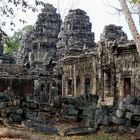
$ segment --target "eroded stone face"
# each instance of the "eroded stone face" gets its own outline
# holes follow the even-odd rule
[[[50,62],[55,61],[56,53],[56,49],[57,37],[60,30],[61,21],[60,16],[60,15],[56,13],[56,8],[55,8],[50,4],[45,4],[44,8],[42,9],[42,13],[39,14],[38,17],[37,21],[31,33],[26,34],[23,40],[23,48],[21,52],[23,55],[23,64],[25,64],[29,63],[31,65],[29,66],[41,67],[44,65],[48,65]]]
[[[95,46],[94,39],[94,33],[92,32],[91,31],[92,24],[90,23],[89,18],[86,14],[86,12],[80,9],[75,9],[77,10],[70,10],[68,14],[65,18],[63,24],[61,25],[61,29],[58,37],[59,39],[59,43],[58,41],[57,47],[59,51],[59,55],[60,55],[64,56],[67,52],[67,54],[72,53],[73,55],[75,51],[81,51],[86,48],[91,48]]]
[[[41,12],[38,16],[38,19],[35,26],[34,31],[35,39],[32,43],[31,56],[30,58],[32,58],[33,62],[38,63],[43,63],[45,65],[49,64],[49,63],[55,59],[56,53],[56,44],[58,39],[57,38],[58,34],[60,30],[61,21],[60,16],[60,15],[56,13],[56,8],[55,8],[50,4],[46,4],[44,8],[43,10],[42,8],[42,14]]]
[[[121,26],[116,26],[112,24],[106,26],[105,27],[102,34],[101,35],[100,40],[103,41],[114,41],[115,40],[120,42],[127,41],[127,37],[126,33],[123,32],[125,31],[123,31]]]

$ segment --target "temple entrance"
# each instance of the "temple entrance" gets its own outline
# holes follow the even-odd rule
[[[125,97],[129,94],[131,94],[131,78],[124,78],[124,97]]]
[[[121,82],[121,91],[120,95],[122,99],[124,98],[129,94],[131,94],[131,78],[129,77],[124,77]]]
[[[45,85],[43,84],[41,84],[41,92],[40,99],[41,101],[45,101]]]
[[[76,79],[76,91],[77,93],[75,94],[80,95],[80,79],[79,75]]]
[[[104,97],[111,97],[111,76],[110,72],[105,72],[104,75]]]
[[[71,96],[72,96],[73,90],[72,84],[72,80],[71,79],[67,81],[69,82],[67,83],[68,85],[68,90],[67,94]]]
[[[91,82],[90,84],[90,78],[86,78],[85,81],[85,93],[90,93],[90,86]]]

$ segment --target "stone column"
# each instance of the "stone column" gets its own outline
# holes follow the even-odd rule
[[[3,49],[2,38],[2,34],[0,32],[0,56],[3,55]]]
[[[119,99],[122,100],[124,96],[124,79],[122,77],[121,79],[120,92]]]
[[[74,97],[78,96],[76,94],[76,68],[74,67],[76,67],[74,63],[73,68],[73,85],[74,91],[73,89],[74,93]]]
[[[97,90],[96,92],[97,88],[96,77],[96,63],[93,59],[93,68],[91,69],[93,69],[91,83],[91,92],[92,94],[96,94]]]
[[[67,83],[66,78],[67,77],[63,76],[62,81],[62,97],[69,95],[68,94],[68,87]]]
[[[111,94],[110,88],[110,84],[111,80],[110,82],[111,79],[110,79],[108,74],[105,72],[104,75],[104,92],[105,96],[104,94],[105,98],[106,96],[110,96]],[[112,86],[113,86],[113,85],[112,84]],[[113,95],[113,94],[112,93],[112,95]]]
[[[81,80],[80,93],[81,95],[85,93],[85,77],[83,73],[82,73],[80,78]]]

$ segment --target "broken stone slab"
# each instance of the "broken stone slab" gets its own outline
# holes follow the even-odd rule
[[[23,109],[21,108],[17,108],[15,111],[16,114],[22,115],[23,113]]]
[[[123,117],[124,117],[125,113],[126,112],[120,109],[117,109],[116,112],[116,116],[120,118]]]
[[[125,111],[126,110],[125,105],[122,100],[118,105],[118,109]]]
[[[125,126],[127,127],[131,127],[131,120],[130,119],[126,119]]]
[[[128,104],[124,106],[127,108],[125,109],[131,112],[133,112],[135,108],[135,105],[131,104]]]
[[[13,114],[11,118],[12,122],[21,123],[23,119],[23,117],[19,114]]]
[[[2,109],[8,107],[8,102],[1,102],[0,105],[0,109]]]
[[[76,123],[77,119],[77,116],[64,115],[61,117],[65,120],[70,121],[75,121]]]
[[[94,126],[94,122],[93,119],[85,118],[84,117],[82,121],[84,125],[84,126],[89,127],[90,127]]]
[[[37,132],[42,132],[48,134],[54,134],[52,135],[57,134],[58,134],[58,129],[54,127],[47,126],[46,124],[38,123],[40,122],[29,120],[25,120],[27,121],[22,121],[21,125],[26,128],[29,129],[30,129]]]
[[[137,130],[139,130],[140,132],[140,122],[137,128]]]
[[[36,127],[35,125],[34,131],[38,132],[42,132],[46,134],[53,135],[55,134],[58,135],[58,129],[54,127],[49,127],[45,125],[37,125]]]
[[[26,110],[26,117],[27,119],[36,120],[37,116],[38,116],[38,112],[31,110]]]
[[[66,137],[67,136],[72,135],[82,135],[89,134],[93,134],[97,131],[93,128],[85,127],[81,128],[83,127],[78,127],[74,128],[68,128],[65,132]]]
[[[134,114],[130,112],[126,112],[125,118],[126,116],[126,118],[131,120],[134,115]]]
[[[134,110],[133,110],[135,115],[140,115],[140,105],[136,105]]]
[[[137,103],[136,97],[133,96],[128,94],[126,97],[126,98],[123,99],[123,102],[127,105],[132,104],[136,104],[136,101]]]
[[[140,116],[135,115],[132,119],[133,120],[138,121],[136,122],[140,122]]]
[[[124,125],[120,125],[119,127],[118,125],[118,130],[121,131],[128,133],[133,134],[136,132],[136,129],[129,127],[125,127]]]
[[[120,118],[116,117],[118,116],[112,115],[112,122],[115,124],[120,125],[124,125],[125,123],[125,119]]]
[[[34,109],[38,106],[34,103],[29,103],[28,102],[27,107],[31,109]]]

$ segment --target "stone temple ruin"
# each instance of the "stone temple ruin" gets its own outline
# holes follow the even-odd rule
[[[6,62],[4,57],[2,43],[0,43],[0,102],[1,118],[7,118],[13,122],[20,122],[25,119],[36,121],[43,123],[54,115],[59,116],[63,120],[69,120],[86,124],[86,126],[94,128],[99,128],[100,125],[107,126],[111,123],[116,124],[120,129],[130,133],[134,132],[133,126],[138,129],[140,129],[140,66],[140,59],[135,44],[133,40],[128,40],[126,35],[123,31],[121,26],[109,25],[105,26],[103,32],[100,37],[100,41],[96,43],[94,41],[94,34],[91,30],[92,25],[85,11],[80,9],[70,10],[63,23],[59,14],[57,14],[56,9],[50,4],[46,4],[39,15],[32,31],[24,36],[21,49],[19,50],[17,58],[7,57]],[[69,129],[64,133],[71,134],[71,129]],[[47,131],[49,129],[44,126],[43,130]],[[8,110],[8,114],[6,114],[5,108]],[[0,42],[2,42],[2,37],[0,37]],[[75,133],[80,130],[75,130],[74,133]],[[129,127],[132,129],[125,129]]]

